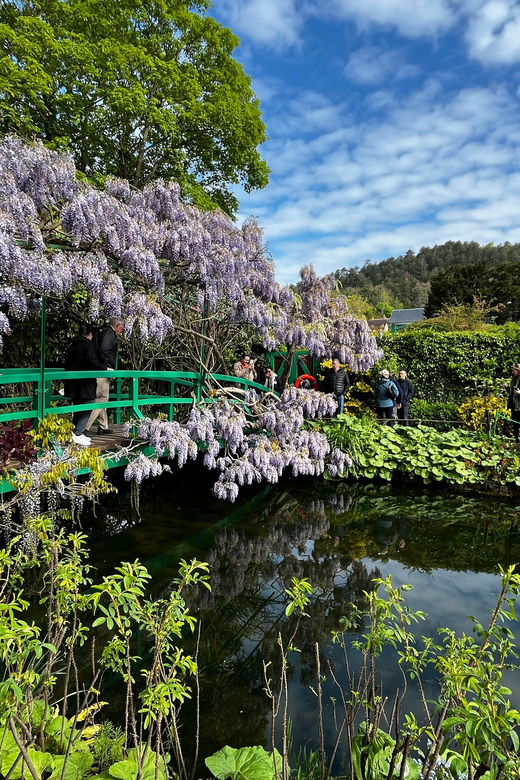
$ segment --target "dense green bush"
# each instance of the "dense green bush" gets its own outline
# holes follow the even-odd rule
[[[462,401],[466,396],[496,394],[505,379],[509,377],[511,364],[520,360],[520,325],[511,323],[477,332],[434,332],[426,330],[406,330],[393,334],[386,334],[379,339],[379,343],[385,354],[380,366],[389,365],[406,369],[415,387],[417,397],[431,402],[442,401]]]
[[[453,421],[459,419],[458,410],[458,404],[454,402],[441,402],[443,401],[431,402],[427,401],[421,398],[415,398],[410,405],[410,413],[409,415],[411,419],[428,420],[446,420]]]

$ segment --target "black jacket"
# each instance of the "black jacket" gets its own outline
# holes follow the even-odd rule
[[[349,379],[344,369],[339,368],[337,372],[332,368],[326,370],[324,386],[325,392],[332,393],[337,396],[345,395],[349,388]]]
[[[102,363],[108,368],[115,369],[116,365],[117,349],[118,344],[117,337],[113,329],[109,324],[105,324],[101,328],[95,335],[93,340],[97,356]]]
[[[72,371],[101,370],[106,370],[106,366],[97,358],[93,342],[89,339],[83,336],[79,336],[74,338],[66,351],[65,358],[65,369]],[[78,378],[76,379],[65,380],[65,386],[64,391],[65,395],[72,398],[91,399],[95,399],[96,395],[96,378]]]
[[[411,381],[407,378],[404,379],[399,379],[395,380],[400,390],[401,396],[400,403],[406,404],[410,403],[414,396],[414,389]]]

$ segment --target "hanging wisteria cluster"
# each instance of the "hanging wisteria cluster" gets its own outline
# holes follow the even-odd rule
[[[234,501],[241,486],[266,481],[272,484],[277,483],[286,468],[295,476],[304,475],[318,476],[324,472],[330,449],[327,439],[321,432],[304,429],[305,419],[332,415],[337,408],[334,396],[293,387],[288,389],[278,398],[270,393],[261,398],[252,390],[243,403],[223,398],[209,406],[193,406],[186,425],[146,418],[134,424],[136,438],[154,448],[156,457],[150,458],[141,453],[126,466],[125,478],[139,482],[163,470],[157,459],[163,455],[176,459],[181,468],[189,458],[196,459],[199,445],[205,450],[203,460],[206,467],[220,472],[212,491],[217,497]],[[132,457],[132,447],[120,451],[119,456]],[[127,423],[126,434],[130,434],[132,423]]]
[[[338,357],[342,363],[346,363],[352,372],[363,372],[369,370],[377,360],[381,359],[382,351],[378,349],[376,341],[366,321],[354,318],[349,314],[346,295],[333,295],[336,287],[336,282],[333,273],[319,279],[311,266],[304,266],[300,272],[300,280],[296,287],[296,292],[288,313],[288,319],[284,329],[276,334],[277,341],[285,343],[289,347],[303,347],[308,349],[311,354],[318,358]]]
[[[173,320],[163,312],[164,293],[171,289],[190,290],[190,299],[207,318],[225,304],[227,322],[251,324],[267,349],[282,344],[306,347],[316,357],[328,357],[334,352],[354,370],[367,370],[379,357],[377,346],[365,322],[349,317],[344,296],[330,297],[335,282],[332,276],[319,279],[310,266],[303,269],[296,293],[276,284],[274,265],[264,251],[262,230],[253,218],[239,226],[220,211],[205,212],[181,202],[177,183],[157,181],[137,192],[126,182],[109,177],[103,191],[78,179],[72,158],[47,149],[40,143],[29,145],[15,137],[6,137],[0,144],[0,306],[0,339],[10,331],[9,318],[23,319],[38,306],[41,295],[62,298],[78,287],[89,292],[91,318],[125,316],[127,336],[135,329],[142,339],[160,343],[175,330]]]

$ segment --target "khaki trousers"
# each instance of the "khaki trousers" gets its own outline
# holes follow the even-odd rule
[[[108,418],[106,409],[92,409],[86,428],[89,429],[97,418],[98,420],[98,424],[101,429],[108,429]],[[109,378],[97,378],[96,397],[96,403],[108,402],[109,398]]]

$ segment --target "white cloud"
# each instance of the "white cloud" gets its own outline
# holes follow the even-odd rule
[[[398,30],[402,34],[409,37],[434,36],[450,28],[456,21],[455,9],[451,0],[331,0],[329,11],[341,18],[352,20],[363,30],[376,25]]]
[[[295,99],[285,108],[281,126],[298,126],[305,112],[301,106],[325,109],[338,121],[333,132],[320,132],[318,122],[313,122],[314,133],[294,140],[279,135],[266,147],[268,162],[273,171],[271,184],[264,190],[242,199],[242,211],[258,214],[270,244],[282,279],[295,280],[298,268],[305,262],[313,262],[320,273],[362,262],[369,257],[375,260],[448,240],[476,240],[484,243],[520,240],[520,107],[518,99],[501,87],[464,89],[449,96],[441,92],[438,83],[432,80],[397,105],[391,103],[384,118],[375,117],[357,125],[350,122],[345,104],[332,104],[315,93],[305,93],[300,103]]]
[[[296,6],[297,0],[220,0],[218,9],[235,32],[245,35],[257,44],[277,48],[297,45],[305,20],[305,16]]]
[[[516,0],[490,0],[470,14],[466,38],[468,44],[470,56],[485,64],[493,64],[510,65],[520,61],[520,6]]]
[[[280,50],[300,45],[305,25],[310,16],[352,22],[363,32],[379,28],[393,30],[407,38],[414,39],[424,37],[434,39],[458,27],[467,47],[469,56],[485,65],[510,65],[520,62],[520,3],[516,0],[399,0],[332,0],[325,6],[321,0],[220,0],[217,9],[232,29],[256,44]],[[366,60],[370,52],[362,49],[353,55],[347,69],[347,76],[358,83],[377,83],[383,80],[391,57],[387,52],[380,62]],[[398,72],[397,78],[408,78],[406,69]]]
[[[416,65],[405,62],[402,52],[395,49],[384,49],[374,46],[365,46],[352,54],[344,71],[346,78],[354,82],[366,85],[377,84],[389,80],[402,80],[416,77],[420,72],[420,68]]]

